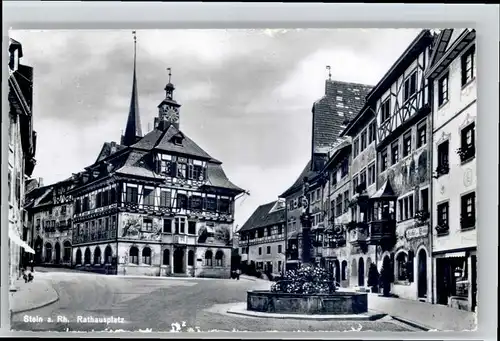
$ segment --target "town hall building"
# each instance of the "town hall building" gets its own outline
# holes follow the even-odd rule
[[[129,275],[215,277],[226,278],[230,277],[231,239],[234,216],[235,200],[246,192],[229,180],[222,167],[222,163],[211,156],[180,130],[179,122],[181,105],[174,98],[175,87],[170,81],[171,74],[169,69],[169,81],[165,88],[166,97],[158,106],[158,115],[155,119],[153,130],[143,135],[140,122],[134,49],[133,85],[129,113],[125,131],[119,144],[115,142],[105,142],[95,162],[74,176],[75,187],[70,193],[74,200],[72,262],[75,267],[95,271]]]

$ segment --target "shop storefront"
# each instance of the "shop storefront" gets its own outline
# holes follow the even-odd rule
[[[475,311],[477,306],[477,261],[476,248],[455,252],[444,252],[434,253],[436,277],[436,303],[463,310]]]

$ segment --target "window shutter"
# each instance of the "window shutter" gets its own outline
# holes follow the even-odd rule
[[[156,173],[160,174],[161,172],[161,161],[160,159],[156,159],[155,163]]]
[[[189,179],[193,179],[193,165],[191,164],[190,163],[187,167],[187,173],[188,171],[187,178]]]

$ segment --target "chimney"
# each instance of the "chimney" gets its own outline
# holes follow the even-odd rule
[[[111,141],[110,144],[110,154],[112,154],[116,152],[116,143],[115,141]]]
[[[43,179],[44,178],[40,177],[38,179],[38,187],[43,187]]]

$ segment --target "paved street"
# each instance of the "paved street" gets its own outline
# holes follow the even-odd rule
[[[269,282],[243,279],[239,281],[233,280],[165,278],[131,278],[99,275],[72,271],[57,270],[49,273],[38,273],[38,276],[50,277],[55,289],[59,295],[59,300],[51,305],[24,313],[13,314],[11,327],[16,330],[47,331],[51,330],[62,331],[96,331],[108,329],[113,330],[120,329],[130,331],[149,329],[153,331],[170,331],[176,323],[185,332],[190,328],[201,331],[219,330],[262,331],[272,330],[281,331],[341,331],[350,330],[375,331],[408,331],[412,328],[388,318],[371,322],[307,321],[245,317],[226,314],[227,308],[231,303],[246,302],[246,290],[269,288]],[[76,322],[78,317],[113,318],[118,319],[109,324],[104,323]],[[35,320],[38,316],[44,322],[24,322],[29,318]],[[53,322],[46,322],[50,317]]]

